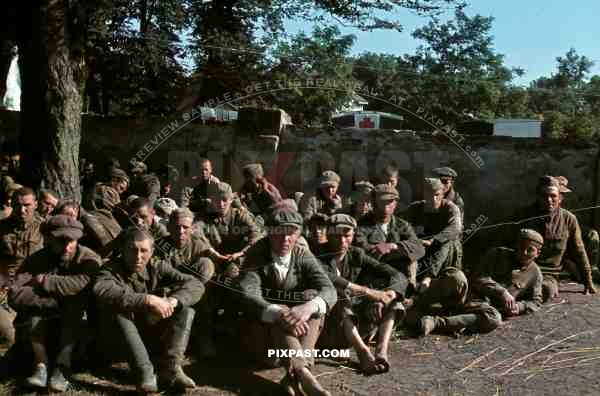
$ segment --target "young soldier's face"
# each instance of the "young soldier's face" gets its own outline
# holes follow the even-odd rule
[[[48,242],[49,249],[53,252],[52,253],[59,257],[64,261],[68,261],[72,260],[76,253],[78,244],[77,240],[72,239],[65,237],[49,237]]]
[[[58,198],[48,194],[47,194],[45,195],[44,195],[40,203],[40,212],[45,215],[48,215],[52,213],[56,207],[58,203]]]
[[[538,192],[538,203],[541,209],[551,212],[558,209],[562,203],[562,194],[555,190],[551,190],[546,192]]]
[[[331,200],[335,199],[337,193],[338,187],[338,185],[328,185],[321,187],[321,190],[324,197]]]
[[[135,213],[134,212],[134,217],[136,217],[144,223],[140,224],[142,229],[147,229],[152,226],[152,225],[154,221],[154,210],[147,205],[146,205],[137,209]]]
[[[398,183],[398,175],[396,174],[397,175],[392,175],[387,178],[386,183],[388,185],[394,188],[396,188],[396,187]]]
[[[220,215],[222,216],[227,214],[229,211],[231,206],[232,200],[232,198],[217,195],[210,198],[211,205],[214,211]]]
[[[207,161],[206,161],[202,163],[201,175],[203,180],[206,182],[208,182],[212,173],[212,166],[211,162]]]
[[[341,255],[345,255],[349,248],[352,244],[354,236],[354,229],[347,227],[333,227],[333,235],[328,236],[330,237],[333,244],[333,247],[337,253]]]
[[[358,216],[362,216],[366,215],[369,211],[370,207],[370,199],[366,198],[368,199],[358,199],[355,204],[355,211]]]
[[[35,198],[32,194],[27,194],[29,195],[20,196],[16,198],[15,202],[13,202],[13,213],[22,221],[26,223],[32,221],[35,212],[37,208],[37,202]]]
[[[118,178],[113,178],[111,182],[111,186],[120,194],[124,193],[127,189],[128,188],[128,184],[125,180]]]
[[[192,226],[193,220],[190,218],[177,218],[174,222],[170,222],[168,228],[173,240],[181,246],[188,242],[190,240],[192,232]]]
[[[394,214],[397,205],[397,201],[394,199],[377,199],[377,204],[380,209],[383,213],[385,215],[390,216]]]
[[[441,206],[444,196],[444,191],[445,190],[441,189],[436,191],[427,190],[423,193],[425,194],[424,198],[428,207],[434,209],[439,209]]]
[[[285,256],[291,252],[300,236],[300,228],[291,225],[287,226],[276,227],[270,232],[269,236],[271,244],[271,248],[274,254],[281,257]]]
[[[75,206],[65,206],[61,211],[60,215],[61,214],[64,214],[70,217],[75,220],[77,220],[79,212],[79,208]]]
[[[448,192],[451,189],[453,185],[453,178],[451,177],[441,177],[440,180],[442,183],[444,187],[444,193]]]
[[[148,239],[131,241],[126,244],[123,254],[124,261],[127,268],[129,270],[133,273],[138,273],[143,271],[153,255],[153,243]]]
[[[539,256],[540,252],[540,248],[538,244],[533,241],[526,239],[521,239],[518,243],[517,250],[517,254],[519,262],[524,266],[529,264],[535,260]]]

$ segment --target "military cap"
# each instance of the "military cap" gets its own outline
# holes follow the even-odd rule
[[[333,214],[329,219],[329,223],[331,226],[345,228],[350,228],[354,229],[357,227],[357,223],[355,219],[351,216],[346,214]]]
[[[244,177],[249,178],[262,178],[264,175],[262,164],[258,163],[251,163],[244,166],[243,166],[242,170]]]
[[[354,184],[355,190],[351,192],[350,197],[353,201],[363,197],[367,197],[370,198],[373,191],[375,187],[374,188],[373,184],[367,181],[359,181]]]
[[[436,191],[443,190],[443,184],[439,178],[425,178],[424,181],[424,186],[426,190],[432,191]]]
[[[233,194],[231,186],[227,183],[223,182],[217,183],[210,183],[207,188],[207,193],[209,197],[213,195],[217,195],[220,197],[227,199],[232,198]]]
[[[320,177],[319,182],[320,187],[329,186],[338,186],[341,180],[338,174],[335,172],[331,170],[327,170],[322,173]]]
[[[458,176],[457,172],[453,169],[449,167],[437,167],[439,168],[435,168],[431,171],[438,177],[450,177],[455,178]]]
[[[67,215],[60,214],[51,217],[43,226],[43,230],[44,234],[59,238],[64,237],[73,240],[79,240],[83,235],[84,226],[78,221]]]
[[[177,204],[176,203],[173,199],[165,197],[164,197],[157,199],[154,203],[154,208],[162,210],[165,214],[170,215],[174,210],[178,208]]]
[[[118,179],[123,180],[128,184],[130,183],[130,179],[126,172],[119,168],[113,168],[111,171],[111,177],[114,178]]]
[[[565,193],[572,192],[572,190],[568,188],[568,183],[569,183],[568,179],[564,176],[555,176],[559,184],[559,189],[561,193]]]
[[[190,210],[187,208],[175,208],[170,214],[169,219],[169,223],[173,223],[178,219],[188,218],[193,220],[194,218],[194,213]]]
[[[572,191],[565,186],[561,186],[559,179],[555,177],[548,175],[544,175],[538,179],[538,182],[536,190],[539,192],[549,193],[552,192],[568,192]],[[568,179],[567,182],[568,184]]]
[[[139,198],[140,198],[140,196],[133,194],[131,195],[129,195],[125,200],[125,205],[129,207],[130,206],[131,206],[134,201]]]
[[[110,186],[106,185],[99,185],[96,189],[94,198],[95,206],[99,209],[112,209],[121,202],[119,193],[115,189]]]
[[[290,225],[295,226],[301,228],[303,224],[303,218],[301,214],[288,202],[283,201],[274,205],[270,213],[265,216],[265,224],[270,227]]]
[[[376,199],[380,200],[399,199],[399,195],[396,189],[393,187],[387,184],[380,184],[376,186],[375,186],[374,190],[376,198]]]
[[[537,243],[541,246],[544,242],[544,240],[541,234],[534,230],[530,229],[521,229],[519,232],[519,240],[521,240],[525,239],[533,241]]]

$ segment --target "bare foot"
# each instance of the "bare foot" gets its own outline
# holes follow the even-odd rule
[[[309,396],[331,396],[331,393],[324,389],[314,376],[312,374],[308,368],[304,367],[302,369],[294,371],[302,389],[301,390]]]

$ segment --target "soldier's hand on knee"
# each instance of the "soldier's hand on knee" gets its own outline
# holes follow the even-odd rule
[[[145,298],[145,305],[149,308],[151,312],[158,314],[163,319],[170,317],[174,313],[174,308],[168,300],[157,296],[148,294]]]
[[[295,306],[290,309],[290,314],[296,318],[298,322],[307,322],[310,318],[315,312],[314,304],[312,302],[308,302],[303,304]]]
[[[513,296],[512,296],[506,289],[503,296],[504,302],[504,306],[506,313],[512,314],[516,311],[518,314],[518,308],[517,303]]]
[[[383,303],[379,302],[378,302],[371,304],[371,306],[369,312],[369,316],[372,321],[380,321],[383,317],[383,313],[384,307]]]

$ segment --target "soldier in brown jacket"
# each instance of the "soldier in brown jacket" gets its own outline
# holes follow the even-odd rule
[[[338,190],[341,180],[338,174],[330,169],[322,173],[319,179],[319,184],[316,193],[308,193],[303,196],[302,197],[299,204],[299,210],[306,222],[316,213],[322,213],[329,216],[342,209],[342,199],[338,194]]]
[[[473,289],[479,295],[486,298],[505,316],[515,316],[534,312],[540,309],[542,302],[542,274],[535,261],[539,255],[543,245],[543,238],[537,231],[526,229],[520,229],[519,236],[516,250],[507,248],[496,248],[487,253],[473,272]]]
[[[539,179],[537,187],[537,200],[536,204],[526,209],[519,214],[519,219],[527,219],[520,222],[520,227],[532,229],[540,233],[544,239],[544,244],[537,262],[544,276],[543,285],[544,302],[558,296],[558,278],[563,268],[563,258],[568,256],[574,261],[578,272],[577,280],[584,285],[584,293],[597,293],[592,278],[592,274],[590,265],[582,238],[581,229],[575,215],[561,206],[564,190],[557,178],[550,176],[544,176]]]
[[[316,342],[321,330],[324,316],[335,304],[337,294],[333,285],[319,262],[310,251],[297,245],[303,222],[302,217],[298,212],[290,210],[289,205],[278,207],[265,219],[270,234],[250,249],[239,286],[241,290],[242,306],[249,319],[242,334],[242,347],[250,352],[261,361],[268,361],[267,348],[283,348],[296,351],[314,349]],[[287,374],[282,383],[290,394],[296,386],[301,386],[307,395],[330,395],[322,387],[310,371],[313,359],[297,355],[283,361]]]
[[[59,392],[66,391],[67,385],[65,375],[71,367],[72,352],[83,328],[83,316],[88,304],[89,292],[88,285],[92,276],[99,270],[102,263],[100,257],[91,250],[77,243],[83,234],[83,224],[65,215],[57,215],[52,217],[42,226],[46,240],[46,247],[27,258],[20,270],[14,285],[9,289],[9,303],[17,311],[16,326],[23,335],[23,339],[31,344],[34,355],[35,368],[33,374],[25,380],[28,386],[44,388],[48,386],[51,391]],[[49,349],[55,346],[53,340],[58,338],[58,351],[54,361],[49,361]],[[48,365],[52,366],[52,375],[48,381]],[[54,334],[57,329],[60,334]]]
[[[0,220],[0,269],[2,282],[0,296],[0,333],[10,344],[14,343],[15,331],[13,325],[15,313],[8,305],[6,299],[7,288],[12,284],[16,273],[26,258],[43,247],[43,237],[40,231],[42,220],[36,212],[37,206],[36,196],[33,190],[25,186],[15,191],[11,200],[12,204],[12,212],[10,217]]]
[[[106,320],[105,327],[116,327],[119,339],[124,341],[130,367],[136,376],[138,390],[145,392],[157,392],[158,385],[182,389],[195,387],[195,382],[184,373],[181,366],[188,343],[195,312],[191,307],[201,299],[204,293],[204,287],[201,281],[193,276],[184,274],[174,268],[166,261],[153,257],[154,241],[151,236],[136,228],[129,229],[124,239],[123,254],[110,263],[98,276],[93,289],[99,308],[105,310],[102,316]],[[150,356],[150,351],[159,348],[158,383]]]

